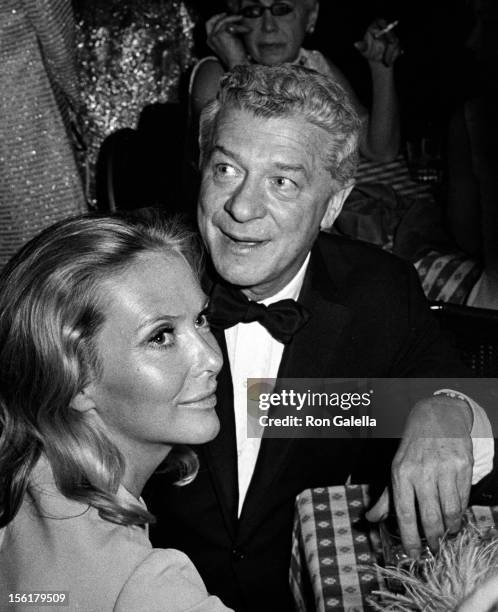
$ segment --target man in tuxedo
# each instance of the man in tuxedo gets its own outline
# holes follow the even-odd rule
[[[218,410],[222,428],[216,440],[198,449],[201,470],[190,486],[175,489],[158,476],[149,483],[147,502],[159,521],[152,538],[155,545],[179,548],[191,557],[210,590],[238,612],[293,610],[288,581],[295,494],[308,487],[341,484],[352,474],[365,481],[378,449],[347,439],[247,439],[246,378],[416,377],[457,376],[461,367],[438,333],[412,266],[372,246],[319,232],[321,227],[331,227],[353,185],[360,122],[343,90],[326,77],[300,67],[240,66],[223,78],[218,98],[203,111],[200,129],[202,180],[199,203],[199,227],[212,261],[210,289],[214,328],[226,361],[218,382]],[[433,545],[445,529],[456,530],[470,493],[473,460],[482,469],[481,457],[473,457],[472,429],[482,417],[470,400],[445,394],[420,400],[410,413],[407,430],[393,463],[394,501],[406,547],[415,555],[420,545],[415,506],[417,500],[426,534]],[[380,519],[389,509],[387,491],[370,514],[372,519]],[[450,419],[454,436],[443,443],[434,436],[444,436]],[[388,478],[390,463],[375,462],[378,471]]]

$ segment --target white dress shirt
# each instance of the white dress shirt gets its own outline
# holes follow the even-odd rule
[[[258,321],[250,323],[240,323],[224,331],[225,335],[233,385],[238,469],[238,483],[239,495],[238,514],[240,515],[243,504],[254,470],[261,443],[261,437],[247,437],[247,378],[261,378],[276,379],[284,348],[284,344],[274,339],[268,331]],[[470,398],[465,396],[473,411],[474,419],[471,433],[473,445],[474,461],[472,483],[476,483],[492,470],[494,443],[490,422],[483,409]],[[298,298],[304,279],[310,256],[309,255],[294,278],[277,294],[260,302],[267,306],[280,300]]]
[[[262,438],[247,438],[247,378],[276,378],[284,349],[284,344],[274,339],[268,331],[258,322],[250,323],[240,323],[226,330],[225,335],[233,385],[238,467],[239,505],[239,516],[253,474]],[[273,296],[260,302],[266,306],[284,299],[292,299],[297,300],[302,286],[310,255],[307,258],[294,278],[279,292]]]

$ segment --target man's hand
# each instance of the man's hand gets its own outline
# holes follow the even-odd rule
[[[380,34],[388,24],[385,19],[376,19],[368,27],[362,40],[355,43],[354,45],[364,58],[368,60],[370,64],[382,64],[386,67],[392,67],[396,60],[402,53],[399,39],[392,29],[384,34]]]
[[[441,536],[447,531],[454,533],[460,528],[461,518],[467,507],[471,484],[473,462],[471,432],[473,419],[471,409],[464,400],[439,395],[418,402],[410,413],[402,441],[392,463],[392,487],[397,518],[404,548],[411,557],[416,558],[421,550],[420,536],[417,527],[417,505],[425,535],[432,550],[436,550]],[[389,511],[389,496],[386,489],[376,504],[367,514],[367,520],[376,521],[384,519]]]
[[[208,20],[206,24],[207,42],[208,46],[214,51],[226,69],[230,70],[237,65],[248,63],[247,56],[241,36],[251,31],[251,28],[242,24],[242,17],[238,15],[229,15],[225,12],[214,16]]]

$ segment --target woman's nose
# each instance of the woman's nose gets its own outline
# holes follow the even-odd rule
[[[278,25],[275,17],[270,10],[265,10],[262,17],[262,30],[265,32],[270,32],[274,31],[278,29]]]
[[[198,370],[200,374],[204,373],[208,373],[213,375],[217,375],[221,369],[223,364],[223,359],[221,350],[213,334],[210,331],[209,333],[199,338],[200,342],[197,357]]]

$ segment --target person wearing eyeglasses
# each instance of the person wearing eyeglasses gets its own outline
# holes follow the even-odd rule
[[[362,121],[363,127],[360,142],[360,152],[367,159],[386,162],[392,160],[398,153],[400,138],[398,104],[394,81],[393,66],[401,51],[399,41],[392,29],[385,32],[387,22],[378,18],[368,28],[362,41],[355,43],[357,49],[368,62],[372,79],[372,106],[369,113],[359,102],[348,80],[332,62],[318,51],[304,49],[302,45],[306,35],[313,33],[319,12],[319,0],[227,0],[227,12],[215,15],[206,22],[207,43],[217,56],[205,58],[195,67],[190,84],[191,109],[194,132],[202,108],[216,96],[219,80],[225,72],[241,64],[257,63],[271,66],[286,63],[295,63],[314,69],[322,74],[332,77],[349,95]]]

